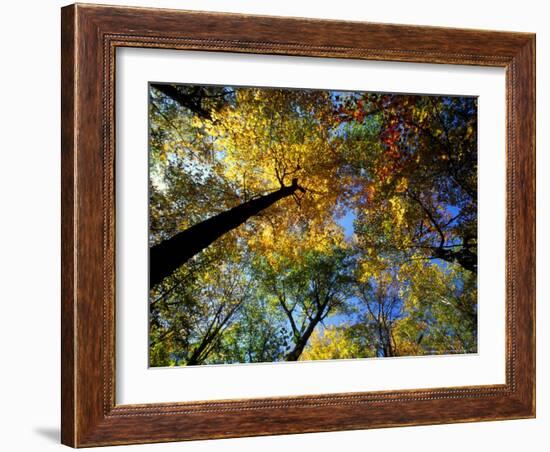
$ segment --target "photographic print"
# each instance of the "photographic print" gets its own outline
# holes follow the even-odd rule
[[[72,448],[273,435],[532,418],[536,416],[536,262],[535,97],[536,35],[531,33],[264,16],[77,4],[61,8],[61,441]]]
[[[149,83],[149,366],[154,367],[371,358],[477,353],[477,97],[279,88]]]

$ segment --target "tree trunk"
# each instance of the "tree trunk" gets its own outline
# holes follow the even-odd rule
[[[293,194],[298,190],[305,191],[298,184],[297,179],[293,179],[291,186],[284,186],[272,193],[248,201],[197,224],[150,248],[150,287],[156,285],[190,259],[211,244],[221,236],[243,224],[251,217],[258,214],[278,201]]]
[[[313,320],[311,320],[307,328],[296,343],[294,348],[285,357],[285,361],[297,361],[302,353],[307,343],[315,328],[321,320],[322,316],[318,314]],[[322,313],[325,308],[325,304],[320,312]]]
[[[464,247],[457,251],[446,249],[439,248],[434,250],[433,256],[440,259],[450,263],[457,263],[463,268],[470,271],[475,274],[477,274],[477,253],[473,251],[468,247]]]
[[[203,119],[211,119],[211,115],[210,111],[204,108],[202,104],[202,96],[199,92],[186,93],[178,89],[176,86],[168,84],[152,84],[153,87],[183,107],[188,109]]]

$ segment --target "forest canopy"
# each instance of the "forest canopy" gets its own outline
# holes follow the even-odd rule
[[[473,97],[418,95],[296,89],[161,84],[149,84],[149,247],[150,251],[149,334],[149,365],[167,366],[365,358],[477,352],[477,99]]]

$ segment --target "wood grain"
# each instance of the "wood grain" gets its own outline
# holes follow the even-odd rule
[[[241,15],[75,4],[62,9],[62,410],[62,443],[75,447],[354,429],[534,417],[535,409],[535,38],[533,34]],[[120,406],[115,404],[115,207],[114,72],[117,48],[124,46],[380,60],[506,67],[507,124],[506,327],[506,381],[504,385],[221,401]]]
[[[61,153],[61,189],[62,193],[61,200],[61,254],[62,260],[61,283],[61,345],[61,384],[62,396],[61,400],[62,424],[61,439],[64,444],[75,444],[75,402],[76,396],[74,352],[75,348],[75,304],[74,284],[75,266],[74,252],[76,248],[74,224],[75,224],[74,191],[75,181],[74,177],[75,141],[75,62],[74,55],[75,45],[74,14],[72,9],[62,9],[62,26],[61,33],[62,49],[61,54],[62,90],[61,107],[62,114]]]

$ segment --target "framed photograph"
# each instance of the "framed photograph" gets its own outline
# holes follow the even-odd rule
[[[523,418],[535,417],[535,38],[534,34],[75,4],[62,9],[62,443],[78,447]]]

